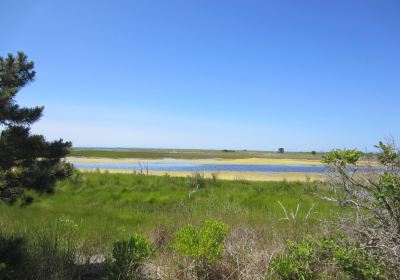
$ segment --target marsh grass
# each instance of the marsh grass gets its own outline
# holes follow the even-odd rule
[[[329,190],[323,183],[313,182],[253,182],[241,180],[229,181],[196,177],[191,179],[166,176],[146,176],[127,174],[94,173],[76,173],[71,179],[58,183],[55,194],[50,196],[36,196],[33,205],[25,207],[0,204],[0,218],[3,234],[23,237],[26,241],[29,253],[48,265],[42,275],[62,275],[61,279],[66,279],[87,273],[87,267],[104,262],[104,256],[109,255],[114,241],[127,239],[134,232],[142,233],[152,241],[156,249],[156,253],[146,265],[149,275],[162,275],[166,279],[176,279],[179,272],[180,260],[169,247],[172,234],[186,224],[198,225],[203,221],[209,219],[222,221],[230,227],[234,236],[228,236],[229,246],[219,266],[227,271],[235,267],[240,270],[235,275],[247,275],[248,279],[265,271],[260,266],[284,246],[287,239],[300,240],[307,234],[317,235],[321,234],[320,221],[333,220],[339,210],[333,204],[319,200],[320,196],[329,195]],[[238,250],[246,251],[248,246],[253,246],[252,250],[260,261],[245,265],[251,255],[238,255]],[[296,211],[296,222],[284,221],[285,214],[279,201],[289,213]],[[189,193],[194,190],[192,182],[201,181],[204,186],[189,198]],[[255,265],[259,270],[255,271]]]
[[[164,149],[129,150],[99,150],[91,149],[87,150],[83,149],[72,149],[69,156],[76,157],[92,157],[115,158],[127,158],[150,159],[172,158],[181,159],[202,159],[219,158],[232,159],[255,158],[269,158],[302,159],[321,159],[326,153],[319,153],[313,154],[309,152],[287,152],[283,153],[260,151],[233,151],[227,152],[215,150],[182,150],[178,149],[174,150]]]

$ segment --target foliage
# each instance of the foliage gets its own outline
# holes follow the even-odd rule
[[[376,147],[379,151],[377,155],[378,162],[378,166],[371,166],[367,168],[359,167],[358,163],[361,157],[361,152],[354,150],[336,150],[326,155],[324,162],[327,163],[331,171],[331,178],[330,182],[336,194],[336,198],[331,198],[331,201],[337,201],[341,206],[352,208],[356,213],[358,218],[348,221],[348,230],[352,231],[355,236],[359,238],[359,242],[372,247],[385,254],[388,260],[392,263],[393,267],[399,267],[400,263],[400,154],[394,143],[386,143],[380,142]]]
[[[336,149],[325,155],[322,161],[322,162],[327,164],[336,168],[344,169],[348,167],[350,165],[356,165],[357,163],[360,159],[362,155],[363,154],[359,151],[355,149],[343,149],[345,150]]]
[[[68,179],[68,181],[71,185],[76,187],[79,188],[83,186],[84,186],[85,180],[86,179],[79,170],[75,169],[74,169],[71,175]]]
[[[111,279],[134,279],[139,273],[138,269],[143,262],[145,260],[153,254],[153,250],[149,241],[143,236],[135,233],[127,240],[123,240],[114,242],[112,252],[113,261],[111,267],[110,273]]]
[[[17,279],[21,277],[25,271],[24,263],[26,263],[25,242],[22,238],[13,236],[7,237],[0,235],[0,279]]]
[[[212,220],[205,221],[197,228],[190,224],[183,227],[177,232],[175,233],[172,247],[179,252],[193,260],[195,264],[198,275],[204,275],[207,271],[208,267],[214,264],[217,260],[221,258],[224,248],[223,242],[228,233],[228,227],[223,222]]]
[[[188,186],[193,189],[199,189],[203,188],[207,185],[207,181],[203,173],[195,172],[190,176],[188,176],[186,177]]]
[[[284,153],[285,152],[284,147],[283,149],[282,147],[278,149],[278,153]]]
[[[228,227],[222,222],[211,220],[207,220],[202,223],[200,227],[197,228],[189,224],[183,227],[175,234],[174,239],[173,248],[184,254],[186,256],[211,264],[220,258],[224,248],[223,242],[228,233]]]
[[[60,219],[59,223],[38,229],[33,232],[28,236],[22,234],[10,236],[0,232],[0,279],[35,279],[39,280],[43,279],[77,279],[80,273],[80,269],[76,263],[76,243],[72,242],[70,234],[71,229],[70,226],[71,221]]]
[[[309,235],[304,240],[298,243],[288,241],[288,251],[284,254],[277,256],[273,261],[271,267],[274,272],[282,279],[301,279],[305,280],[312,279],[321,279],[328,276],[335,276],[330,274],[337,274],[346,275],[352,279],[384,279],[385,264],[381,258],[356,245],[344,242],[343,235],[335,238],[329,237],[321,239],[315,239]]]
[[[43,107],[23,108],[16,104],[15,97],[19,90],[30,82],[34,80],[35,74],[33,61],[27,61],[27,56],[20,51],[15,58],[11,53],[6,58],[0,57],[0,128],[3,127],[0,137],[0,199],[4,200],[11,203],[15,202],[17,198],[23,195],[25,190],[30,189],[42,193],[49,193],[53,192],[54,185],[57,180],[67,177],[71,174],[72,167],[61,160],[68,153],[71,143],[60,140],[51,142],[47,142],[42,135],[31,135],[29,126],[38,120],[42,115]],[[28,201],[32,200],[28,197]]]
[[[315,249],[312,245],[312,240],[309,238],[303,242],[299,244],[288,241],[288,253],[285,255],[281,255],[275,258],[272,263],[272,270],[284,279],[315,279],[317,275],[316,268],[320,267],[318,266],[319,261],[316,254]]]
[[[368,251],[364,248],[354,245],[337,245],[333,240],[328,240],[326,245],[333,245],[327,249],[332,249],[336,251],[334,251],[333,260],[342,271],[353,279],[386,279],[385,275],[386,265],[384,259],[378,255]]]
[[[218,175],[219,177],[218,173],[214,172],[211,173],[211,178],[213,183],[216,184],[218,180]]]

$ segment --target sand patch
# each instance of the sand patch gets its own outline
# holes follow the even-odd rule
[[[284,180],[291,181],[302,181],[302,182],[310,180],[312,181],[319,180],[325,180],[325,175],[318,173],[302,173],[296,172],[274,173],[250,172],[232,172],[225,171],[221,172],[200,172],[207,178],[211,178],[213,173],[217,174],[217,179],[230,180],[238,180],[261,181],[280,181]],[[173,177],[182,177],[191,176],[194,172],[170,171],[167,172],[163,171],[151,171],[151,170],[147,173],[150,175],[162,176],[166,174]],[[132,170],[122,169],[99,169],[100,172],[104,172],[126,174],[131,174],[134,172]],[[83,168],[82,167],[81,171],[86,172],[97,172],[97,169]]]

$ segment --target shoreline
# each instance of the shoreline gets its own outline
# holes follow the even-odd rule
[[[229,164],[266,165],[307,165],[312,166],[323,165],[319,160],[295,159],[286,159],[264,158],[255,158],[233,159],[212,158],[210,159],[176,159],[170,158],[152,159],[130,158],[115,158],[93,157],[67,157],[67,161],[71,163],[80,163],[84,164],[91,163],[133,163],[144,162],[142,163],[151,162],[179,162],[183,163],[188,162],[192,162],[200,164]]]
[[[273,173],[251,172],[239,172],[223,171],[221,172],[200,172],[206,178],[212,178],[212,174],[216,174],[218,179],[227,180],[231,180],[265,181],[280,181],[284,180],[289,181],[299,181],[303,182],[308,181],[325,181],[325,175],[321,173],[312,173],[290,172]],[[155,171],[149,170],[148,175],[160,176],[164,176],[167,174],[172,177],[185,177],[190,176],[195,172],[179,171]],[[82,172],[107,172],[113,174],[133,174],[133,170],[125,169],[105,169],[83,168],[79,169]]]

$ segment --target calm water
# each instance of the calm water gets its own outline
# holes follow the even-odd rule
[[[147,164],[149,170],[160,171],[166,171],[207,172],[229,171],[238,172],[263,172],[267,173],[282,172],[298,172],[309,173],[307,172],[320,173],[326,171],[326,167],[322,166],[294,165],[281,165],[239,164],[203,164],[192,162],[148,162]],[[75,167],[80,168],[119,169],[123,169],[140,170],[139,165],[134,163],[74,163]]]

